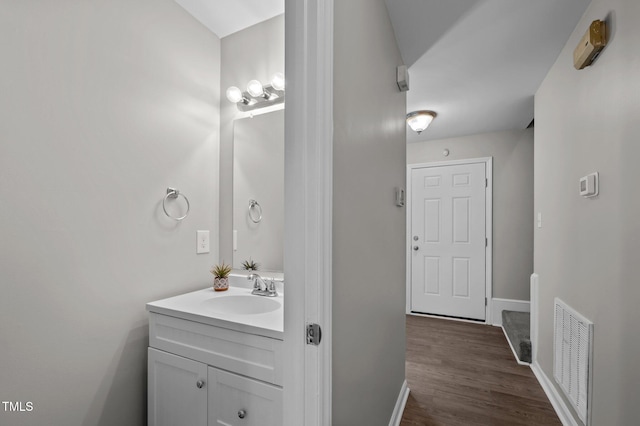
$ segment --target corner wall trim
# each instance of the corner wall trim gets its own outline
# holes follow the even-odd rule
[[[507,299],[493,298],[491,305],[491,323],[495,326],[502,326],[502,310],[508,310],[520,312],[530,312],[530,302],[528,301]]]
[[[564,426],[581,426],[581,424],[576,421],[568,407],[554,385],[541,368],[537,361],[535,359],[530,367],[535,376],[543,389],[554,409],[560,420]]]
[[[404,410],[410,391],[408,387],[407,381],[405,380],[402,385],[389,423],[389,426],[398,426],[400,425]]]

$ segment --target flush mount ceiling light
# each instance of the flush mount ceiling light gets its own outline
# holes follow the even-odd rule
[[[259,80],[251,80],[247,85],[247,89],[244,93],[238,87],[234,86],[229,87],[226,92],[226,96],[229,101],[236,104],[239,110],[244,112],[285,102],[284,101],[284,87],[285,89],[284,73],[278,72],[272,77],[271,84],[263,85]]]
[[[406,120],[411,129],[419,134],[426,129],[437,115],[435,112],[426,110],[421,110],[419,111],[415,111],[408,114],[407,113]]]

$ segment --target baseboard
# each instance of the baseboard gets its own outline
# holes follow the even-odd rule
[[[394,410],[389,423],[389,426],[399,426],[401,422],[404,410],[410,391],[406,379],[403,383],[395,405]]]
[[[442,315],[436,315],[420,313],[409,311],[407,315],[417,316],[430,318],[446,320],[451,321],[455,321],[476,324],[486,324],[491,325],[487,321],[477,320],[472,320],[461,318],[444,316]]]
[[[576,421],[569,408],[566,404],[554,385],[535,360],[530,366],[532,371],[543,389],[554,409],[560,420],[564,426],[581,426],[582,424]]]
[[[507,310],[521,312],[530,312],[530,302],[528,301],[507,299],[493,298],[491,305],[491,324],[498,326],[502,326],[502,311]]]
[[[519,365],[530,365],[530,363],[524,362],[519,359],[514,347],[513,346],[503,326],[500,326],[507,341],[516,361]]]

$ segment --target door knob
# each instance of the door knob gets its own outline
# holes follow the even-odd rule
[[[246,415],[246,410],[242,409],[238,411],[238,416],[240,419],[244,419]]]
[[[202,389],[204,387],[205,383],[203,380],[199,380],[196,384],[197,388]]]
[[[419,245],[418,247],[417,245],[413,247],[414,252],[415,251],[418,251],[419,249]]]

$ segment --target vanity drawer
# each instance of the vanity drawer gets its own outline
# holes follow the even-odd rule
[[[281,426],[283,417],[283,392],[281,388],[217,369],[213,367],[208,367],[208,411],[209,425],[250,426]]]
[[[149,346],[226,370],[267,382],[282,386],[282,341],[266,337],[243,333],[227,329],[150,312],[149,325]]]

